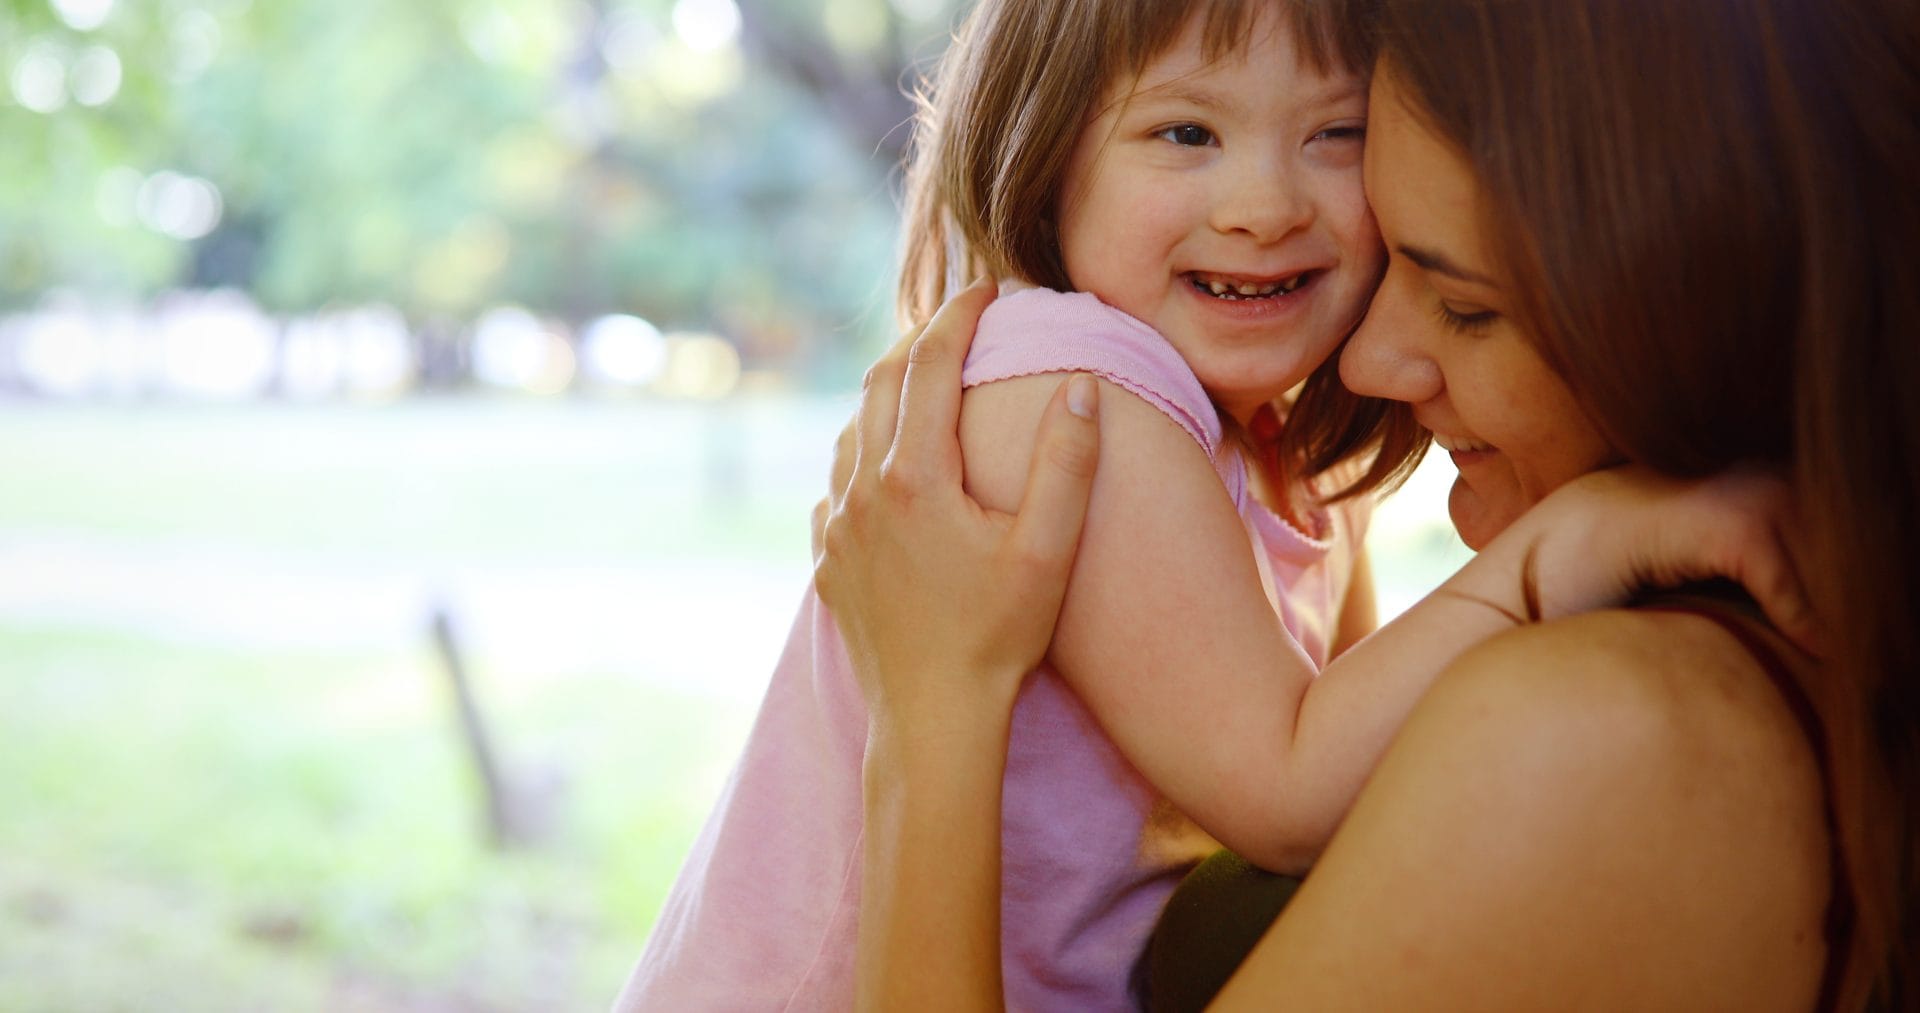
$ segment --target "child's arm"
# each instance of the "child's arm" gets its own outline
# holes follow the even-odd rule
[[[1513,624],[1499,612],[1459,598],[1431,602],[1349,651],[1316,682],[1313,666],[1282,625],[1262,590],[1245,529],[1208,459],[1191,437],[1154,407],[1116,385],[1103,385],[1100,459],[1082,538],[1049,657],[1131,762],[1160,790],[1212,835],[1261,866],[1302,869],[1317,855],[1405,715],[1436,674],[1459,652]],[[1042,375],[982,385],[966,392],[960,426],[968,490],[983,506],[1015,510],[1029,466],[1035,423],[1060,378]]]
[[[1468,648],[1525,620],[1534,604],[1546,619],[1624,601],[1636,586],[1673,586],[1689,578],[1730,574],[1757,595],[1781,628],[1805,645],[1815,635],[1788,557],[1753,549],[1778,544],[1769,525],[1782,509],[1750,509],[1765,500],[1765,476],[1729,476],[1689,489],[1643,474],[1602,473],[1577,480],[1538,504],[1426,599],[1336,657],[1319,677],[1265,599],[1242,523],[1199,446],[1160,411],[1123,389],[1103,384],[1100,457],[1086,523],[1049,656],[1130,761],[1198,825],[1258,865],[1287,872],[1305,868],[1317,856],[1407,714],[1439,672]],[[984,385],[966,393],[960,428],[968,491],[986,507],[1013,511],[1027,475],[1036,420],[1059,379],[1043,375]],[[1621,508],[1661,503],[1662,525],[1616,523]],[[1665,544],[1647,531],[1679,532],[1688,544]],[[1531,605],[1523,588],[1540,581]]]

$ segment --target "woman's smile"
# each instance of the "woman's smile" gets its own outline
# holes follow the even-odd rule
[[[1501,282],[1481,217],[1478,185],[1461,157],[1411,114],[1390,64],[1374,75],[1365,167],[1374,213],[1389,250],[1388,269],[1362,323],[1347,344],[1341,362],[1341,377],[1354,392],[1406,402],[1460,471],[1449,500],[1449,512],[1464,543],[1477,549],[1560,484],[1618,460],[1618,454],[1583,411],[1565,380],[1551,368],[1505,309],[1514,301]]]

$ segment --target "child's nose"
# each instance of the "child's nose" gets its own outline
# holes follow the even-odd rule
[[[1311,221],[1313,214],[1311,197],[1302,191],[1295,173],[1276,159],[1245,159],[1226,173],[1213,205],[1211,223],[1216,230],[1225,233],[1243,233],[1262,243],[1274,242]]]

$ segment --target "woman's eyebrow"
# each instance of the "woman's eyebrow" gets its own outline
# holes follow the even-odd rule
[[[1493,279],[1462,267],[1435,251],[1402,244],[1395,248],[1403,255],[1425,270],[1461,281],[1493,287],[1497,286]]]

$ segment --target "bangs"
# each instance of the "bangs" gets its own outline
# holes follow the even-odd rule
[[[1125,64],[1117,69],[1136,75],[1173,43],[1190,17],[1200,17],[1203,54],[1210,60],[1222,59],[1246,51],[1259,18],[1264,14],[1277,15],[1295,43],[1305,64],[1318,74],[1352,73],[1364,75],[1370,71],[1375,53],[1374,36],[1365,23],[1364,5],[1350,0],[1193,0],[1185,4],[1154,0],[1132,0],[1125,5],[1116,28]]]

